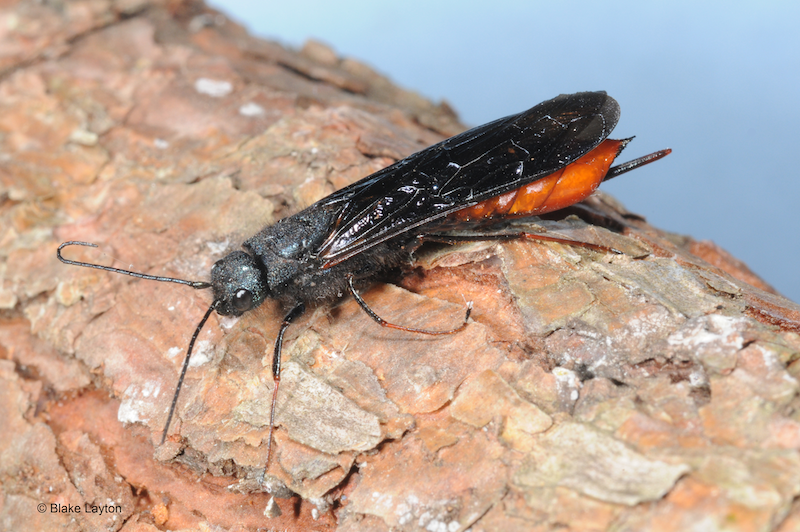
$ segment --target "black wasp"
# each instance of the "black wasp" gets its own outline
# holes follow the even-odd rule
[[[666,149],[611,168],[612,162],[629,140],[606,140],[620,118],[619,104],[604,92],[585,92],[559,96],[521,113],[492,121],[429,147],[332,194],[300,212],[267,227],[243,243],[244,251],[235,251],[213,264],[210,283],[149,275],[62,258],[61,250],[68,245],[96,245],[83,242],[65,242],[58,247],[58,259],[68,264],[96,268],[152,280],[181,283],[198,289],[213,288],[214,300],[192,335],[161,439],[164,443],[197,336],[212,312],[236,317],[260,305],[267,298],[279,300],[287,311],[276,339],[272,369],[274,382],[268,450],[271,446],[280,370],[281,348],[285,330],[310,306],[332,302],[349,292],[366,312],[381,325],[424,334],[452,334],[466,327],[471,305],[461,326],[448,331],[429,331],[390,324],[373,312],[358,294],[357,287],[365,287],[386,271],[412,259],[412,253],[425,241],[452,243],[468,240],[506,239],[522,236],[564,241],[535,235],[481,234],[458,236],[448,233],[454,230],[481,230],[516,217],[528,217],[565,208],[589,196],[601,182],[669,154]]]

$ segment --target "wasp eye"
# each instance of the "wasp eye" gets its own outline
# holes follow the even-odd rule
[[[253,307],[253,296],[252,292],[246,289],[242,288],[235,293],[232,304],[236,310],[243,312],[249,310]]]

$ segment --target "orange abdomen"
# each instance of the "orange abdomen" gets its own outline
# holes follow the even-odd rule
[[[448,219],[460,221],[469,221],[502,217],[534,216],[558,210],[574,204],[588,197],[602,182],[614,160],[624,145],[624,141],[607,139],[591,151],[572,163],[557,171],[520,188],[507,192],[451,214]]]

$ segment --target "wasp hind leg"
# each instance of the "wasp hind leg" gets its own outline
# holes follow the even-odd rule
[[[431,234],[420,237],[421,242],[430,242],[448,244],[452,245],[465,242],[486,241],[507,241],[520,239],[535,240],[559,243],[576,247],[581,247],[596,251],[605,253],[624,254],[623,252],[612,247],[580,241],[528,232],[521,231],[513,233],[486,234],[466,235]]]

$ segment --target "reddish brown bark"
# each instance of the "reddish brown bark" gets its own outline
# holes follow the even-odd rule
[[[624,235],[574,220],[541,223],[548,231],[624,250],[623,257],[529,240],[424,249],[395,284],[376,284],[363,295],[385,318],[407,325],[446,329],[459,321],[466,301],[474,301],[473,320],[463,333],[437,339],[379,328],[350,299],[310,312],[287,333],[272,483],[281,516],[264,516],[270,497],[256,481],[265,460],[272,345],[283,311],[272,301],[234,322],[213,316],[201,335],[167,445],[156,448],[190,333],[210,301],[208,293],[62,265],[54,257],[58,242],[75,239],[96,242],[98,250],[72,248],[69,256],[160,274],[205,280],[212,263],[263,226],[461,128],[452,113],[313,42],[297,53],[253,37],[196,1],[74,1],[65,3],[7,2],[2,8],[0,76],[0,408],[0,519],[14,530],[143,530],[216,527],[227,530],[493,530],[570,528],[577,530],[684,530],[701,521],[742,530],[791,530],[800,520],[800,401],[798,397],[800,307],[776,294],[740,263],[712,244],[668,234],[629,217]],[[68,508],[119,505],[120,513],[56,512],[51,505]],[[609,216],[621,217],[621,208],[594,199]]]

